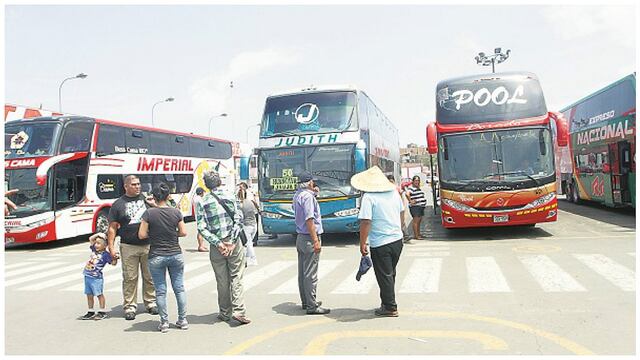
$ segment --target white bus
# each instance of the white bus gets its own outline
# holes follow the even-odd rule
[[[229,141],[160,129],[79,116],[54,116],[5,121],[5,190],[18,189],[17,193],[8,197],[19,207],[5,218],[5,244],[45,242],[73,237],[107,229],[107,215],[112,203],[124,193],[123,182],[124,175],[135,174],[140,178],[143,193],[150,194],[152,187],[159,182],[166,182],[171,189],[171,201],[189,221],[193,218],[192,196],[198,186],[205,188],[201,176],[205,170],[217,167],[222,176],[223,184],[231,190],[235,188],[234,156],[239,156],[239,144]]]

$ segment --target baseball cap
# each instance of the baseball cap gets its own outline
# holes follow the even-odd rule
[[[361,259],[358,271],[356,275],[356,281],[360,281],[361,277],[370,269],[372,265],[372,261],[368,255],[366,256],[362,256]]]
[[[309,181],[314,180],[313,175],[308,171],[304,171],[298,175],[298,183],[305,183]]]

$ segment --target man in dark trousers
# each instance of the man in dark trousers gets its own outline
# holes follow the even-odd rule
[[[360,222],[360,252],[362,256],[368,255],[367,245],[369,245],[376,279],[380,289],[381,307],[375,310],[375,316],[398,317],[397,304],[395,300],[395,288],[396,268],[403,248],[404,206],[401,198],[396,189],[395,185],[391,183],[376,165],[368,170],[354,175],[351,179],[351,184],[354,188],[364,192],[362,198],[359,216]]]
[[[108,218],[109,222],[109,228],[107,233],[108,241],[108,252],[116,259],[121,257],[123,277],[123,308],[126,320],[135,320],[137,307],[138,277],[141,271],[143,279],[143,299],[146,310],[151,314],[158,315],[156,303],[155,291],[148,265],[149,239],[142,240],[137,236],[143,214],[148,207],[152,206],[141,193],[140,179],[134,175],[127,175],[124,180],[125,194],[116,200],[111,207]],[[118,256],[114,248],[115,236],[120,236],[120,256]]]
[[[293,198],[293,207],[295,215],[295,220],[297,236],[296,245],[298,256],[298,279],[299,291],[303,309],[310,315],[320,315],[329,313],[330,309],[320,307],[322,302],[316,300],[317,279],[320,251],[321,253],[321,235],[323,231],[321,219],[320,208],[315,196],[314,187],[314,181],[311,173],[304,171],[298,177],[298,188]]]

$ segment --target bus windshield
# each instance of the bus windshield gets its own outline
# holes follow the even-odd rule
[[[325,197],[346,196],[355,194],[355,190],[350,185],[349,181],[354,172],[354,145],[335,145],[331,146],[305,147],[260,151],[259,179],[261,191],[260,195],[262,200],[277,199],[290,199],[297,186],[297,175],[305,170],[310,171],[314,177],[316,185],[320,188],[319,198]]]
[[[437,110],[436,117],[438,122],[444,124],[460,124],[503,121],[527,118],[546,115],[547,111],[543,94],[539,82],[533,78],[507,78],[505,79],[495,79],[480,81],[447,84],[439,85],[437,92],[436,106]]]
[[[538,179],[546,178],[554,174],[552,139],[549,129],[541,128],[528,128],[497,131],[449,135],[441,137],[439,145],[442,150],[439,155],[441,167],[440,180],[444,183],[463,185],[476,181],[507,182],[513,182],[532,181],[538,185]]]
[[[56,123],[31,123],[27,124],[10,124],[5,126],[5,159],[14,158],[52,155],[55,149],[55,145],[60,126]]]
[[[266,104],[262,124],[261,136],[266,137],[280,135],[295,135],[307,133],[332,132],[357,129],[356,96],[354,92],[324,92],[320,93],[306,93],[268,98]]]
[[[9,196],[9,199],[13,201],[17,206],[16,210],[10,213],[19,217],[26,214],[30,215],[41,212],[47,211],[52,209],[52,200],[47,186],[40,186],[36,184],[36,168],[29,168],[27,169],[5,170],[5,190],[19,189],[18,193]]]

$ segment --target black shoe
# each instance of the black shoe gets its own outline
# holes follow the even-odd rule
[[[314,309],[307,309],[306,314],[309,315],[323,315],[328,314],[330,313],[330,309],[324,308],[318,306]]]
[[[79,319],[84,320],[89,320],[93,319],[96,314],[94,311],[89,311]]]
[[[374,313],[376,316],[385,317],[398,317],[399,315],[397,310],[388,310],[382,307],[375,310]]]
[[[158,310],[156,306],[155,306],[148,308],[148,313],[150,313],[152,315],[158,315]]]
[[[302,307],[303,311],[304,310],[310,309],[309,305],[303,304]],[[316,303],[317,305],[315,306],[320,307],[322,305],[322,301],[317,301]]]
[[[125,320],[134,320],[136,316],[136,313],[134,312],[126,312],[125,315]]]
[[[93,318],[93,320],[102,320],[107,318],[108,316],[105,312],[99,311]]]

